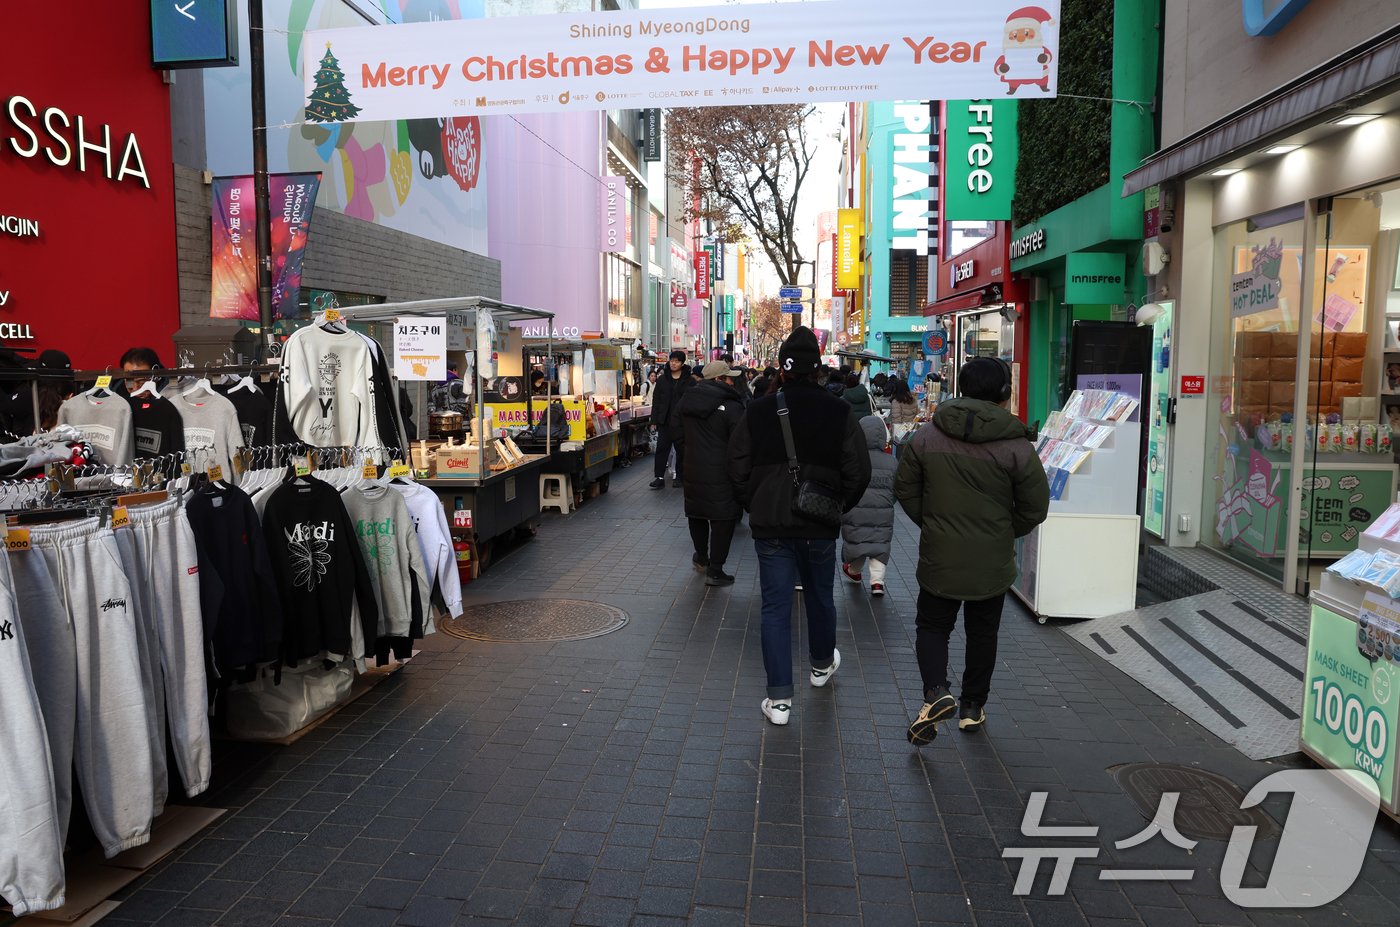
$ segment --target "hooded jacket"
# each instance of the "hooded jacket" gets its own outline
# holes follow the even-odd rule
[[[687,365],[682,365],[678,379],[671,376],[669,366],[664,366],[658,375],[652,397],[652,406],[651,421],[660,428],[679,429],[681,425],[678,411],[681,398],[687,390],[694,388],[695,384],[691,367]]]
[[[873,557],[887,562],[891,547],[894,515],[894,482],[897,464],[895,458],[885,451],[888,435],[884,422],[878,416],[870,415],[859,420],[870,461],[871,477],[868,486],[857,505],[843,516],[841,532],[842,540],[842,560],[849,563],[862,558]]]
[[[737,520],[742,512],[728,473],[729,441],[744,412],[743,399],[734,387],[715,380],[706,380],[683,393],[679,406],[686,460],[684,479],[685,514],[689,517],[711,520]]]
[[[854,415],[857,421],[874,414],[871,396],[866,386],[861,383],[853,387],[846,387],[841,396],[852,406]]]
[[[793,480],[789,472],[784,440],[777,412],[777,394],[771,394],[752,401],[730,440],[729,474],[739,501],[749,512],[753,538],[836,539],[838,528],[813,521],[792,510]],[[870,480],[870,462],[864,435],[851,412],[851,406],[808,379],[786,382],[781,391],[787,405],[801,479],[812,479],[838,491],[843,498],[843,511],[849,511],[860,499]]]
[[[917,579],[921,589],[938,597],[968,601],[986,600],[1006,591],[1017,577],[1013,540],[1027,534],[1047,518],[1049,501],[1048,482],[1025,425],[998,404],[962,397],[941,403],[930,422],[915,432],[901,452],[895,480],[895,497],[921,531]]]

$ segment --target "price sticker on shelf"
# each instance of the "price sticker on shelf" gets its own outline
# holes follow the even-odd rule
[[[391,463],[388,472],[390,479],[407,477],[411,475],[411,471],[409,467],[405,465],[403,461],[396,460]]]
[[[111,512],[111,527],[114,529],[128,527],[130,523],[128,509],[124,506],[115,506]]]
[[[207,476],[211,482],[220,482],[224,479],[224,475],[222,466],[218,464],[208,467]]]
[[[309,457],[292,457],[293,470],[296,477],[305,477],[311,475],[311,469]]]
[[[6,536],[6,550],[10,552],[28,551],[30,548],[30,533],[28,529],[20,528],[8,528]]]
[[[96,378],[95,385],[97,389],[110,389],[112,382],[112,377],[109,375],[104,375]]]
[[[363,478],[367,480],[376,480],[378,477],[378,467],[373,463],[366,463],[363,468],[362,473]]]

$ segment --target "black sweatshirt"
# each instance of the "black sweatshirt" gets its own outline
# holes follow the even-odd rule
[[[374,652],[379,617],[376,598],[351,520],[336,489],[313,476],[293,480],[272,491],[264,512],[263,527],[286,620],[283,637],[283,654],[288,666],[324,654],[333,659],[343,656],[366,657]],[[351,616],[357,600],[364,643],[359,652],[351,654]]]
[[[235,408],[245,447],[263,446],[271,444],[272,418],[272,405],[260,387],[255,389],[224,387],[219,387],[216,391],[232,402]]]
[[[219,488],[214,483],[196,493],[185,508],[196,541],[202,607],[207,641],[211,641],[213,665],[224,681],[239,668],[276,661],[280,655],[283,626],[283,614],[266,545],[253,504],[247,494],[237,487]]]
[[[168,399],[145,396],[128,398],[132,413],[135,454],[136,459],[157,457],[185,451],[185,444],[183,420],[178,410]]]

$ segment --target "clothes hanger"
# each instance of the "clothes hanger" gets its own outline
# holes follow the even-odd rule
[[[157,380],[154,374],[154,367],[150,372],[152,375],[138,388],[129,394],[134,398],[144,396],[149,396],[156,399],[163,398],[157,384]]]
[[[82,395],[86,397],[97,398],[99,393],[104,393],[109,397],[114,395],[110,389],[111,377],[111,369],[109,365],[105,370],[104,376],[99,378],[93,387],[83,392]]]
[[[230,393],[243,389],[254,392],[258,391],[259,387],[256,378],[252,375],[250,366],[249,372],[241,375],[237,382],[229,389]]]
[[[196,394],[202,392],[211,397],[218,395],[214,389],[207,372],[207,364],[205,375],[201,377],[189,388],[183,391],[184,398],[191,400],[196,399]]]

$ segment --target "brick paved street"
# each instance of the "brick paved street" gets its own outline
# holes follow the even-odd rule
[[[436,634],[409,666],[290,748],[222,745],[211,803],[232,810],[127,894],[108,923],[301,927],[464,924],[697,925],[975,924],[979,925],[1400,924],[1400,844],[1389,824],[1377,832],[1362,881],[1339,902],[1318,911],[1244,913],[1223,899],[1218,876],[1224,843],[1203,841],[1191,856],[1159,840],[1121,854],[1112,845],[1148,823],[1111,777],[1110,767],[1137,762],[1184,763],[1223,774],[1245,789],[1277,767],[1250,761],[1051,626],[1040,626],[1009,602],[986,731],[976,736],[946,730],[933,746],[917,752],[905,740],[905,726],[920,697],[912,640],[914,529],[901,514],[887,599],[874,601],[848,585],[838,586],[840,673],[825,690],[799,685],[793,725],[768,727],[757,707],[764,693],[755,558],[746,530],[735,539],[734,588],[708,590],[691,568],[679,490],[648,491],[649,465],[614,474],[611,491],[567,519],[548,517],[537,538],[505,556],[467,592],[469,603],[544,596],[589,599],[622,607],[632,620],[617,633],[578,642],[488,645]],[[1047,898],[1045,874],[1026,901],[1011,896],[1014,871],[1000,856],[1002,847],[1035,845],[1018,831],[1028,794],[1050,791],[1047,821],[1100,824],[1101,858],[1078,866],[1065,896]],[[1099,867],[1148,863],[1197,870],[1190,882],[1129,884],[1099,881]]]

